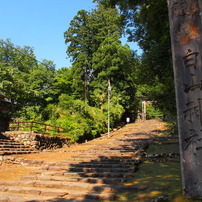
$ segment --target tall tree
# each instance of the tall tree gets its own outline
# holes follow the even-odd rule
[[[129,34],[128,40],[138,42],[139,46],[143,50],[142,61],[142,65],[140,71],[140,81],[139,79],[141,85],[147,85],[147,90],[143,93],[148,96],[148,99],[155,100],[158,107],[163,110],[165,114],[176,114],[175,105],[175,100],[173,72],[171,58],[171,50],[169,28],[168,13],[167,4],[165,0],[150,0],[146,1],[138,0],[129,0],[125,1],[119,0],[94,0],[97,2],[107,7],[114,7],[118,6],[121,11],[125,24],[127,27],[126,33]]]
[[[73,65],[72,69],[74,81],[73,84],[74,90],[78,97],[76,97],[88,101],[89,91],[89,84],[93,77],[94,72],[92,68],[92,61],[93,53],[97,51],[100,45],[105,39],[108,35],[108,33],[114,33],[115,38],[120,38],[122,29],[120,22],[120,17],[118,13],[117,9],[104,9],[101,5],[91,12],[89,12],[82,10],[78,12],[77,17],[76,15],[70,24],[70,28],[65,32],[65,42],[70,44],[67,49],[67,54],[71,57],[73,61]]]
[[[100,87],[107,89],[108,81],[110,81],[113,89],[112,94],[112,98],[119,98],[118,103],[122,105],[125,110],[125,114],[128,116],[132,116],[134,120],[136,101],[135,97],[136,91],[136,86],[134,80],[132,76],[136,68],[136,63],[135,65],[136,60],[133,53],[128,46],[122,46],[120,41],[115,38],[113,33],[107,37],[100,46],[93,56],[93,63],[94,75],[95,77],[92,83],[92,87],[95,96],[98,91],[97,89],[103,90]],[[102,102],[106,102],[106,95],[104,100],[101,96]],[[101,100],[98,102],[101,103]]]
[[[90,13],[84,10],[80,10],[71,22],[70,25],[69,29],[64,33],[65,41],[66,44],[70,43],[69,44],[67,51],[68,56],[72,58],[73,64],[72,73],[73,71],[73,90],[76,98],[79,98],[85,100],[87,99],[87,85],[88,79],[89,81],[88,75],[90,71],[90,60],[91,62],[93,44],[92,41],[93,35],[91,25],[89,21],[89,17]]]

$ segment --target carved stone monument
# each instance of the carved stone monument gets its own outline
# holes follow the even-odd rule
[[[193,198],[202,199],[202,0],[167,0],[169,9],[170,27],[172,47],[176,92],[178,115],[178,123],[180,143],[182,178],[182,186],[184,195],[189,198]]]

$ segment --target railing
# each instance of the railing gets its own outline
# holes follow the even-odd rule
[[[9,122],[9,127],[7,128],[11,131],[31,131],[43,133],[45,134],[46,133],[60,133],[61,131],[62,130],[58,127],[50,125],[37,122],[31,121],[24,121],[20,122]]]

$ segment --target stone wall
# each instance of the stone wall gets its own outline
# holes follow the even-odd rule
[[[60,137],[58,136],[56,137],[48,135],[41,134],[33,132],[17,131],[7,131],[3,133],[5,136],[9,137],[9,138],[22,143],[27,146],[30,146],[40,151],[50,149],[55,149],[69,146],[70,144],[70,138]]]

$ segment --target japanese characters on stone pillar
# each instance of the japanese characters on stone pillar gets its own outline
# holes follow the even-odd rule
[[[176,94],[178,115],[178,123],[180,143],[182,178],[182,186],[184,195],[190,198],[195,198],[202,199],[202,15],[201,0],[167,0],[169,9],[170,27],[172,47]]]

